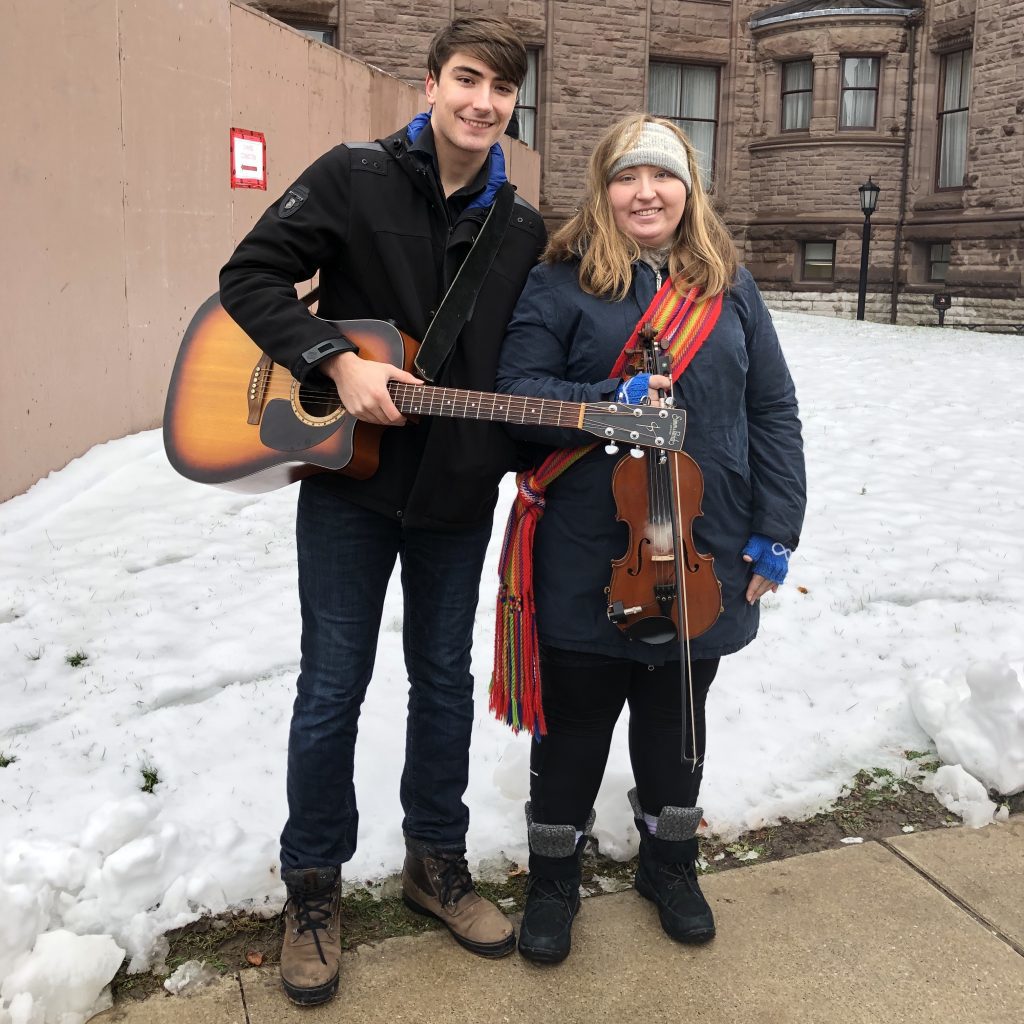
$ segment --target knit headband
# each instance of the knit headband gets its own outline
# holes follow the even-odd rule
[[[625,168],[646,165],[662,168],[670,172],[684,182],[689,190],[692,186],[692,182],[686,150],[675,134],[666,126],[651,122],[645,122],[641,132],[633,146],[614,163],[608,174],[608,181]]]

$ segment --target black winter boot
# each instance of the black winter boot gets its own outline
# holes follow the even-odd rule
[[[640,836],[639,861],[634,883],[637,893],[656,904],[663,930],[672,938],[683,943],[696,944],[707,942],[715,937],[715,924],[711,909],[699,887],[696,868],[698,849],[696,834],[702,815],[701,808],[664,807],[657,819],[657,835],[651,836],[644,819],[635,788],[629,794]]]
[[[522,956],[535,963],[552,964],[564,961],[571,949],[571,927],[580,906],[581,861],[586,835],[576,842],[575,826],[534,823],[531,814],[531,804],[527,801],[526,808],[530,854],[530,874],[527,885],[527,899],[519,932],[518,947]],[[584,830],[585,834],[592,828],[595,818],[592,812]]]

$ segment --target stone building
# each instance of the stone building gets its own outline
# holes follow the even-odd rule
[[[595,136],[618,115],[643,108],[671,117],[686,129],[702,153],[704,177],[747,263],[773,306],[852,316],[856,305],[865,222],[857,189],[869,179],[881,189],[871,222],[866,309],[867,319],[935,324],[934,294],[951,295],[947,324],[1024,326],[1024,0],[793,0],[779,5],[756,0],[418,0],[269,0],[251,4],[409,82],[421,81],[428,39],[453,15],[487,10],[509,16],[531,49],[531,74],[520,96],[522,137],[542,155],[542,211],[551,224],[569,215],[583,182],[585,163]]]

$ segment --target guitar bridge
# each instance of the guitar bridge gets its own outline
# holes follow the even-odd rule
[[[264,353],[252,371],[248,392],[248,413],[247,422],[251,425],[259,425],[269,382],[272,361],[270,357]]]

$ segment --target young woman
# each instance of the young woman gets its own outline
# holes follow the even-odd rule
[[[618,519],[611,477],[620,459],[598,445],[555,475],[547,471],[568,451],[593,440],[580,431],[552,428],[524,430],[521,439],[548,444],[521,492],[543,507],[531,549],[545,734],[531,747],[531,800],[527,807],[531,875],[518,949],[532,961],[556,963],[569,954],[571,925],[579,906],[580,858],[618,715],[629,703],[629,749],[636,787],[629,795],[641,840],[636,889],[656,904],[664,931],[681,942],[705,942],[715,934],[713,915],[699,888],[695,867],[701,809],[697,804],[705,748],[704,705],[721,657],[745,647],[757,634],[759,597],[784,581],[789,554],[797,545],[806,500],[802,444],[794,388],[769,314],[750,274],[738,266],[731,239],[703,191],[694,149],[671,122],[636,114],[616,124],[601,137],[590,160],[586,195],[576,215],[552,237],[542,264],[532,271],[504,340],[496,389],[514,394],[574,401],[656,402],[671,389],[673,404],[687,411],[685,450],[703,471],[703,514],[692,520],[696,551],[711,554],[721,589],[721,611],[713,625],[687,643],[661,629],[610,621],[609,569],[630,544],[631,528]],[[674,345],[675,370],[628,376],[616,364],[640,321],[664,322],[666,306],[675,326],[662,328],[656,342]]]

